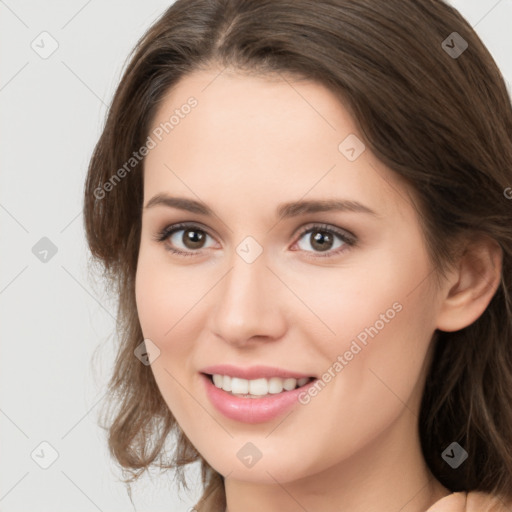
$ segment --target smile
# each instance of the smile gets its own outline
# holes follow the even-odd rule
[[[281,416],[291,408],[299,403],[299,395],[307,391],[310,386],[314,386],[318,379],[313,377],[301,377],[297,378],[287,377],[276,377],[249,379],[227,375],[200,373],[206,395],[213,407],[225,417],[238,422],[255,424],[269,421]]]
[[[306,377],[298,379],[294,378],[282,378],[278,377],[266,378],[259,378],[250,380],[226,375],[214,374],[210,376],[214,385],[219,389],[221,389],[235,396],[246,398],[256,398],[269,395],[282,393],[284,391],[291,391],[297,388],[305,385],[313,379],[313,377]]]

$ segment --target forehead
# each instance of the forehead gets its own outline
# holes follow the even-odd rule
[[[330,142],[333,136],[335,140],[346,131],[355,133],[357,129],[352,119],[339,100],[321,84],[310,80],[273,75],[250,76],[240,72],[224,70],[200,70],[185,76],[165,95],[153,121],[153,128],[165,123],[175,111],[183,108],[192,96],[197,100],[197,105],[190,113],[191,122],[179,124],[188,125],[193,124],[193,131],[207,141],[218,135],[216,142],[229,138],[236,139],[240,142],[245,141],[250,148],[256,148],[265,135],[272,135],[275,145],[279,145],[305,138],[311,141],[328,136]],[[186,130],[186,126],[178,130],[176,125],[171,132],[173,137]],[[286,126],[286,131],[279,130]],[[218,134],[215,129],[222,129]],[[317,135],[312,137],[314,131]]]
[[[249,76],[234,72],[218,70],[201,70],[186,76],[165,95],[152,123],[151,134],[158,133],[162,140],[154,136],[156,145],[145,158],[145,202],[151,195],[162,192],[191,196],[191,192],[203,196],[221,191],[233,201],[236,195],[241,203],[265,199],[267,204],[285,192],[287,197],[280,200],[301,198],[307,194],[309,198],[344,197],[373,203],[374,209],[387,210],[397,201],[397,178],[366,149],[355,160],[347,158],[346,150],[353,146],[360,152],[357,125],[339,99],[323,85],[312,81],[286,77]]]

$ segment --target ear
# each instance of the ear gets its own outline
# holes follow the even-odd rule
[[[503,252],[498,243],[493,239],[484,235],[475,235],[475,237],[469,240],[448,280],[443,288],[442,302],[437,319],[437,329],[448,332],[460,330],[470,325],[480,317],[487,307],[498,288],[501,278]]]

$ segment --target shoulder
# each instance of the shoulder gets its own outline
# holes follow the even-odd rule
[[[512,512],[512,500],[502,498],[486,493],[478,491],[472,491],[468,492],[456,492],[444,497],[432,505],[426,512]]]
[[[472,491],[472,492],[467,493],[467,505],[466,512],[512,512],[512,500],[495,496],[481,492]]]

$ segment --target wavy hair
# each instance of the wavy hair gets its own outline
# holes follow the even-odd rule
[[[84,224],[93,262],[99,263],[104,278],[118,299],[116,354],[102,426],[108,430],[109,452],[132,482],[151,466],[175,470],[181,484],[186,487],[185,466],[200,460],[203,495],[196,508],[202,511],[225,510],[224,478],[206,462],[183,433],[160,395],[150,367],[142,364],[133,354],[143,337],[137,314],[134,286],[140,240],[143,191],[143,158],[122,181],[107,189],[105,184],[147,139],[151,123],[166,93],[189,73],[215,64],[251,74],[281,74],[314,80],[330,89],[353,116],[366,145],[384,164],[411,184],[417,199],[428,252],[440,276],[452,261],[454,241],[462,233],[485,234],[497,241],[503,252],[501,283],[484,313],[472,325],[455,332],[436,332],[432,341],[435,346],[420,410],[419,427],[423,455],[433,475],[452,492],[478,490],[512,498],[512,312],[510,292],[512,283],[512,106],[505,82],[489,51],[459,12],[441,0],[233,0],[177,0],[145,33],[131,53],[107,115],[105,125],[91,158],[84,190]],[[441,453],[454,440],[468,451],[468,459],[455,471],[442,460]],[[454,44],[455,31],[468,45],[460,56],[448,49],[464,49]],[[166,441],[172,440],[173,453],[166,457]]]

